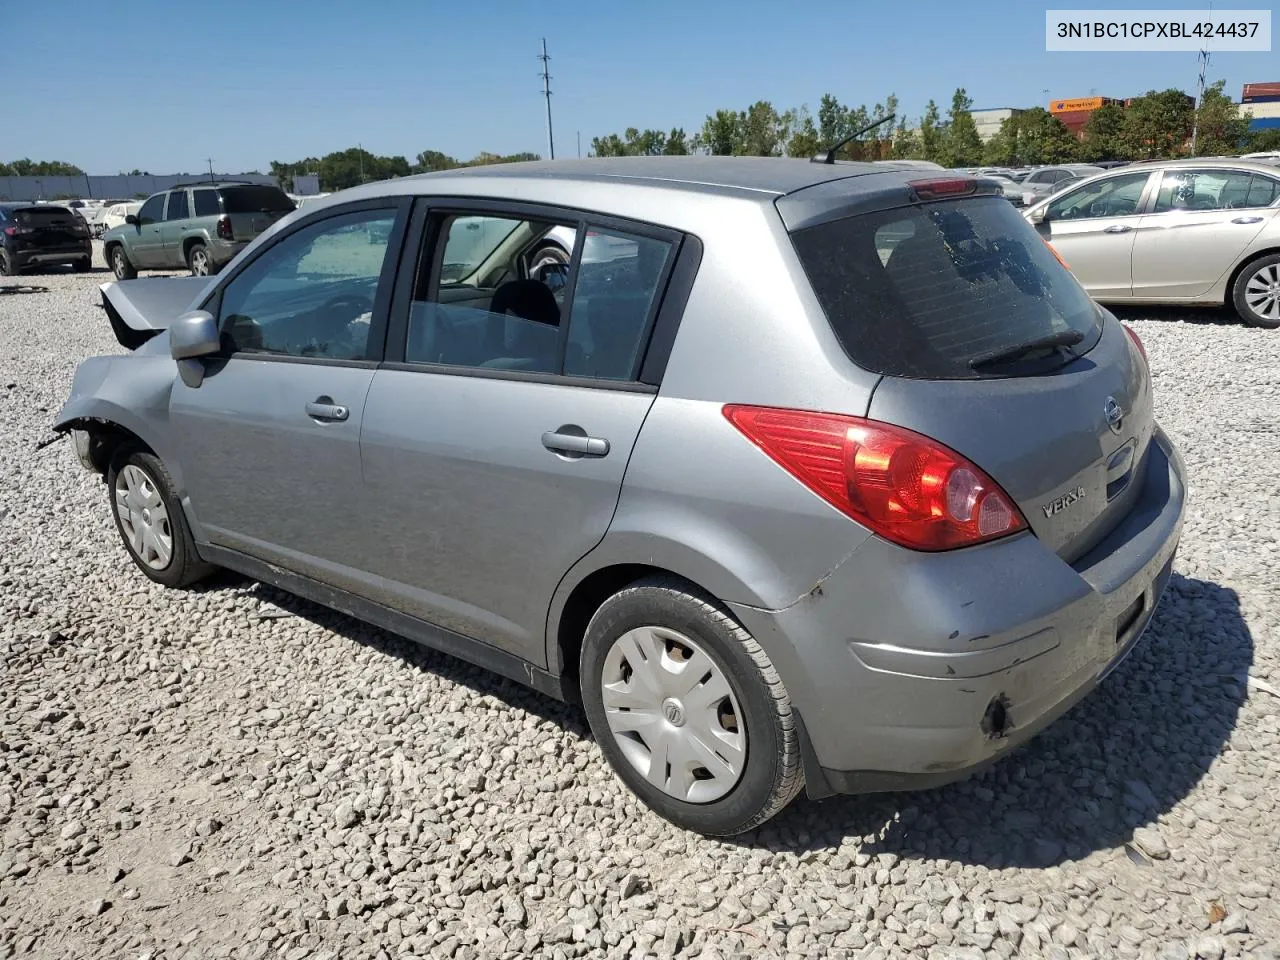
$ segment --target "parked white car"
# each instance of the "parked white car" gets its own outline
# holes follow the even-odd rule
[[[115,204],[107,208],[100,219],[101,227],[101,232],[105,232],[116,227],[124,224],[126,216],[137,213],[142,205],[142,201],[129,201]]]

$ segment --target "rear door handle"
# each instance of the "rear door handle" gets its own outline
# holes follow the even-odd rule
[[[1110,234],[1117,234],[1129,232],[1132,228],[1131,226],[1123,224],[1117,224],[1105,228],[1103,232]]]
[[[346,421],[349,416],[349,409],[345,406],[334,403],[329,396],[321,396],[314,401],[307,403],[305,407],[306,414],[313,419],[324,421]]]
[[[568,432],[562,427],[561,430],[544,432],[541,438],[542,443],[548,450],[573,456],[581,456],[602,457],[607,455],[610,449],[610,445],[607,439],[587,436],[583,433]]]
[[[1264,218],[1260,216],[1247,216],[1233,219],[1231,222],[1234,224],[1251,224],[1261,222]]]

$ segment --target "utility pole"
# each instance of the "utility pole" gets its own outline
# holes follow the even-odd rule
[[[1195,156],[1197,151],[1198,129],[1198,111],[1203,102],[1206,76],[1210,58],[1208,49],[1199,51],[1200,69],[1198,78],[1197,95],[1195,109],[1193,116],[1193,126],[1191,138],[1191,156]]]
[[[358,142],[358,150],[360,169],[360,182],[362,185],[365,181],[363,157],[364,155],[362,144]]]
[[[577,157],[581,159],[581,144],[580,129],[577,133]]]
[[[542,38],[542,53],[538,58],[543,62],[543,68],[540,74],[543,81],[543,94],[546,100],[547,120],[547,130],[549,154],[550,159],[555,160],[551,105],[550,75],[548,67],[550,58],[547,53],[546,40]]]

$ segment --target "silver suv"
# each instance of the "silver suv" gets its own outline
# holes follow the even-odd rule
[[[993,182],[942,171],[752,158],[641,158],[490,167],[401,179],[337,193],[266,231],[216,279],[132,280],[104,287],[105,309],[127,354],[84,360],[54,428],[73,433],[82,464],[105,477],[109,505],[129,557],[153,581],[184,588],[224,566],[352,614],[565,699],[581,699],[598,745],[624,782],[661,816],[704,834],[740,834],[778,813],[805,785],[812,796],[930,786],[960,777],[1008,753],[1087,695],[1137,644],[1167,584],[1184,517],[1183,465],[1152,415],[1152,381],[1139,339],[1090,299]],[[554,230],[572,234],[568,264],[537,257]]]
[[[133,279],[141,269],[174,270],[188,269],[195,276],[215,274],[249,243],[279,219],[296,209],[294,203],[279,187],[249,183],[220,182],[179,185],[150,196],[136,213],[128,213],[123,224],[103,232],[104,256],[117,279]]]

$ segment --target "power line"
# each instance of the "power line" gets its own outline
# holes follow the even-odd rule
[[[539,75],[543,81],[543,94],[546,100],[548,146],[550,159],[555,159],[551,104],[551,96],[549,66],[550,57],[547,53],[546,40],[542,38],[542,54],[537,58],[543,62],[543,70]]]

